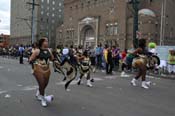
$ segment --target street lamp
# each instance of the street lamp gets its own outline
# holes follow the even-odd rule
[[[139,5],[139,0],[127,0],[127,1],[130,5],[131,3],[134,11],[133,13],[134,17],[133,28],[133,44],[134,48],[137,48],[138,46],[138,42],[139,44],[137,35],[138,29],[138,17],[139,7],[138,9]]]

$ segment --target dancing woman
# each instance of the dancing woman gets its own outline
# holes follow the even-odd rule
[[[90,83],[93,82],[93,79],[91,79],[90,70],[91,62],[87,51],[83,51],[85,52],[83,54],[79,54],[77,57],[77,58],[79,62],[78,66],[80,71],[79,74],[80,72],[80,78],[79,76],[78,83],[76,84],[80,85],[83,77],[85,77],[87,80],[87,85],[88,87],[92,87],[93,85]]]
[[[150,82],[146,82],[146,77],[147,65],[146,67],[147,63],[147,59],[146,54],[147,53],[146,46],[146,40],[144,39],[140,39],[139,42],[139,46],[133,53],[134,57],[135,56],[137,57],[133,59],[132,65],[134,68],[138,68],[139,70],[139,71],[135,77],[135,78],[132,79],[131,83],[133,86],[137,86],[136,85],[137,80],[141,77],[142,78],[142,82],[141,87],[145,89],[148,89],[150,84]]]
[[[39,87],[39,91],[37,91],[36,95],[37,99],[41,101],[41,105],[44,107],[48,106],[47,105],[47,102],[45,94],[45,90],[48,84],[50,76],[51,70],[50,72],[49,64],[49,60],[53,60],[54,58],[49,48],[48,47],[48,39],[44,37],[40,39],[38,45],[39,49],[36,49],[31,56],[29,60],[30,62],[34,62],[34,73],[33,73],[38,83]]]

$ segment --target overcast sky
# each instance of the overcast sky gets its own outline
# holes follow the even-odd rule
[[[0,0],[0,35],[1,33],[6,34],[10,34],[10,0]]]

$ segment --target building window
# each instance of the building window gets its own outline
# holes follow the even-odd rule
[[[88,4],[88,8],[90,5],[90,0],[88,0],[88,3],[87,1]]]
[[[47,4],[49,4],[49,0],[47,0]]]
[[[113,28],[113,24],[110,24],[109,31],[109,35],[113,35],[113,31],[114,33]]]
[[[78,5],[75,5],[75,8],[78,9]]]
[[[44,7],[45,6],[41,5],[41,9],[44,9]]]
[[[84,6],[83,2],[82,4],[81,2],[81,8],[85,7]]]
[[[41,23],[43,20],[43,18],[41,18]]]
[[[114,30],[114,35],[117,35],[118,33],[118,23],[115,23],[113,28]]]
[[[41,11],[41,15],[45,14],[43,13],[45,12]]]
[[[106,24],[106,35],[110,35],[111,36],[119,34],[118,33],[118,24],[116,23],[109,23],[111,24]]]
[[[55,1],[53,1],[52,4],[55,5]]]
[[[73,8],[72,9],[72,5],[70,8],[71,12]]]

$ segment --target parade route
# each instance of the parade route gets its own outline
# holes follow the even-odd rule
[[[71,91],[70,92],[64,91],[64,84],[61,80],[64,78],[58,74],[53,72],[46,92],[48,95],[53,94],[54,96],[54,100],[47,108],[43,108],[40,104],[40,102],[36,100],[35,95],[37,88],[37,84],[34,78],[31,73],[31,66],[26,63],[23,65],[18,64],[18,61],[10,59],[3,60],[1,58],[0,69],[0,116],[175,116],[175,92],[174,94],[175,87],[174,80],[165,79],[154,77],[147,78],[153,82],[149,90],[145,90],[141,88],[139,82],[137,87],[130,86],[130,80],[132,79],[132,75],[122,78],[118,73],[111,76],[106,76],[105,73],[99,72],[92,75],[95,80],[93,88],[89,88],[85,85],[87,80],[83,80],[84,84],[80,86],[76,85],[76,79],[70,87]]]

